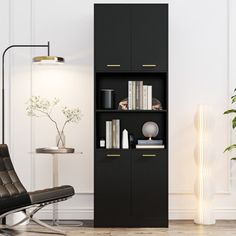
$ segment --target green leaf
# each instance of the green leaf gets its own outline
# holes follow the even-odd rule
[[[236,88],[235,87],[234,92],[236,92]]]
[[[228,151],[232,151],[231,150],[236,148],[236,144],[235,144],[228,146],[224,151],[224,152]]]
[[[236,157],[232,157],[234,158],[231,158],[231,160],[236,160]]]
[[[236,113],[236,109],[231,109],[226,111],[225,110],[224,114]]]
[[[233,130],[236,126],[236,117],[234,117],[234,119],[232,120],[232,124]]]
[[[236,102],[236,101],[236,95],[231,98],[233,104],[234,103]]]

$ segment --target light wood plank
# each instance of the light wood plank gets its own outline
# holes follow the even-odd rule
[[[236,235],[236,221],[229,220],[231,221],[217,221],[216,225],[205,226],[199,225],[194,224],[193,221],[170,221],[169,229],[163,228],[104,228],[82,227],[68,227],[58,226],[58,228],[65,230],[69,236],[131,236],[150,236],[154,235],[159,236],[182,236],[180,235],[189,236],[223,236]],[[0,230],[0,235],[8,235],[31,236],[42,235],[46,236],[51,235],[48,231],[34,224],[32,224],[25,226],[20,226],[15,229],[8,229],[2,226]]]

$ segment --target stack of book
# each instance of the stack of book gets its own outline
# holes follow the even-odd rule
[[[138,144],[136,146],[137,149],[143,149],[141,148],[148,149],[163,149],[166,147],[163,144],[163,140],[138,140]]]
[[[120,120],[118,119],[114,119],[111,121],[106,121],[106,148],[109,149],[113,149],[111,148],[117,149],[115,148],[119,149],[120,147]]]
[[[145,85],[144,86],[143,81],[128,81],[128,110],[152,110],[152,86],[150,85]]]

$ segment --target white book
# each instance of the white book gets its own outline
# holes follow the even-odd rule
[[[135,98],[136,104],[135,103],[136,107],[135,105],[135,110],[139,110],[140,109],[139,106],[139,81],[135,81],[136,85],[136,86],[135,90],[136,88],[135,92],[136,90],[135,94]]]
[[[132,100],[133,96],[132,98],[132,89],[133,91],[132,81],[128,81],[128,110],[132,110],[132,102],[133,104]]]
[[[120,146],[120,121],[121,120],[117,119],[115,121],[114,119],[115,125],[115,142],[116,144],[114,148],[118,148],[119,150]]]
[[[148,90],[147,85],[143,85],[143,110],[147,110],[148,108]]]
[[[140,81],[139,94],[140,92],[139,96],[140,95],[139,101],[140,99],[140,105],[139,103],[140,107],[140,110],[143,110],[143,81]]]
[[[136,81],[132,81],[132,110],[135,110],[136,108]]]
[[[112,147],[112,121],[106,121],[106,147],[107,149],[111,149]]]
[[[136,147],[136,149],[163,149],[166,147],[163,145],[141,145],[137,144]]]
[[[112,148],[116,148],[116,120],[112,120]]]
[[[148,86],[148,97],[147,101],[148,99],[148,105],[147,103],[148,107],[147,109],[149,110],[152,110],[152,86],[148,85],[147,88]]]

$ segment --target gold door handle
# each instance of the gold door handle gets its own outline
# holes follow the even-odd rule
[[[106,66],[110,68],[117,68],[121,66],[120,64],[107,64]]]
[[[143,64],[142,67],[147,68],[153,68],[158,66],[155,64]]]
[[[120,157],[120,154],[108,154],[105,156],[110,157]]]
[[[157,154],[142,154],[142,157],[157,157]]]

